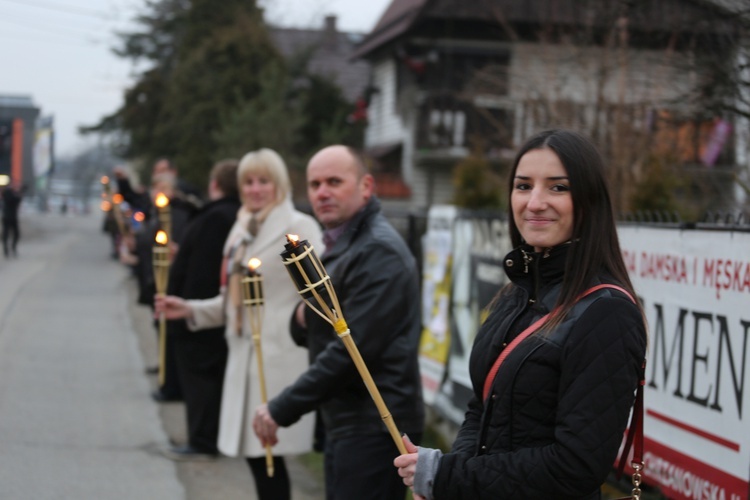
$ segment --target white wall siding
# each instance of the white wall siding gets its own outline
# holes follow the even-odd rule
[[[402,142],[404,135],[404,127],[401,118],[398,113],[396,89],[396,65],[393,59],[376,62],[373,68],[373,86],[379,90],[372,95],[368,110],[369,121],[365,134],[365,147],[371,147],[386,144],[398,143]]]
[[[423,164],[414,169],[414,179],[411,184],[412,192],[412,206],[419,208],[429,208],[430,204],[451,204],[453,200],[454,190],[452,182],[452,169],[447,167]],[[432,192],[430,195],[430,188]]]
[[[735,140],[735,155],[738,167],[738,173],[742,181],[746,186],[750,185],[750,119],[743,117],[739,117],[736,123]],[[742,49],[737,57],[737,65],[744,68],[740,75],[745,81],[750,81],[750,49]],[[734,194],[735,202],[738,206],[742,206],[746,205],[750,197],[746,191],[736,182]],[[746,104],[750,101],[750,91],[747,87],[743,87],[740,91],[743,99],[738,103],[738,107],[746,112],[750,112],[750,105]]]

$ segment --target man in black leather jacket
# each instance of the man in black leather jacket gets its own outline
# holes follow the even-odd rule
[[[315,215],[325,228],[326,251],[320,257],[331,278],[353,338],[397,426],[414,440],[420,438],[423,428],[424,414],[417,357],[420,329],[418,270],[414,259],[402,238],[381,214],[379,200],[373,195],[374,181],[357,152],[345,146],[330,146],[320,151],[310,160],[307,170],[308,193]],[[375,500],[404,498],[405,490],[400,478],[391,468],[398,451],[348,353],[330,325],[302,303],[291,322],[294,339],[309,350],[310,367],[295,383],[256,411],[254,427],[260,439],[273,442],[277,425],[290,426],[306,413],[319,408],[326,431],[325,460],[327,500],[371,499]]]

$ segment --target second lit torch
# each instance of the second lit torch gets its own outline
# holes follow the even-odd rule
[[[160,227],[166,233],[167,237],[171,242],[172,239],[172,225],[170,203],[170,199],[163,193],[159,192],[154,201],[157,208]]]
[[[153,250],[153,268],[156,292],[158,297],[165,297],[169,278],[169,251],[167,234],[164,230],[159,230],[156,235]],[[159,314],[159,351],[158,378],[160,387],[164,384],[165,378],[166,348],[166,320],[163,312]]]
[[[253,341],[256,354],[260,387],[261,400],[262,404],[267,404],[267,395],[261,346],[261,331],[264,309],[263,280],[262,275],[257,271],[262,262],[256,258],[251,258],[245,271],[245,275],[242,280],[243,300],[248,316]],[[267,477],[273,477],[274,469],[271,445],[265,444]]]

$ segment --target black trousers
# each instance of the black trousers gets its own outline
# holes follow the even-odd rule
[[[11,251],[15,255],[18,241],[20,238],[20,233],[18,221],[17,219],[8,219],[2,218],[2,238],[4,255],[9,256]],[[10,240],[10,246],[8,245]]]
[[[386,432],[379,434],[356,436],[332,440],[328,436],[325,446],[325,480],[327,500],[403,500],[406,494],[406,487],[392,462],[400,453],[390,435]],[[408,435],[415,445],[421,440],[421,435]]]
[[[245,458],[252,472],[256,487],[257,495],[259,500],[290,500],[291,494],[290,480],[288,474],[284,458],[280,456],[273,456],[274,469],[274,473],[273,477],[268,477],[266,467],[266,456],[257,458]]]
[[[171,355],[178,376],[185,405],[187,421],[188,441],[192,447],[204,452],[216,453],[224,373],[227,361],[228,351],[223,328],[209,329],[193,332],[188,330],[180,331],[176,328],[171,331],[168,339],[172,344],[172,350],[167,349],[168,359]]]

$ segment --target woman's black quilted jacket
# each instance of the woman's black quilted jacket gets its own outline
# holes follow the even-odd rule
[[[520,249],[511,252],[505,260],[506,272],[515,285],[498,303],[478,333],[471,355],[470,368],[474,394],[452,451],[442,457],[433,487],[434,499],[598,499],[600,487],[614,464],[641,374],[646,347],[646,331],[640,311],[623,293],[610,289],[600,290],[582,299],[564,321],[552,332],[534,334],[518,345],[500,367],[486,404],[482,403],[482,391],[486,375],[504,345],[554,305],[564,269],[566,248],[554,249],[547,257],[534,253],[532,263],[524,263]],[[612,282],[603,277],[600,282]]]

